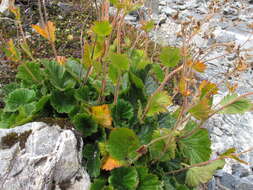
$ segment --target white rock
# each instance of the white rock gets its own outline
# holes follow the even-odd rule
[[[39,190],[60,189],[64,186],[68,186],[68,190],[88,190],[90,186],[90,180],[88,175],[81,166],[82,155],[81,154],[83,144],[81,138],[76,136],[71,130],[64,130],[57,126],[50,126],[41,122],[33,122],[22,126],[11,129],[0,129],[0,189],[9,190]]]

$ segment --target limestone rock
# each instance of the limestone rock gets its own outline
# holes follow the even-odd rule
[[[83,145],[81,138],[76,136],[74,132],[70,130],[66,130],[62,129],[58,126],[50,126],[41,122],[28,123],[28,124],[11,129],[0,129],[0,189],[9,190],[49,190],[53,189],[80,190],[88,190],[90,185],[90,180],[88,175],[81,165],[81,153]]]

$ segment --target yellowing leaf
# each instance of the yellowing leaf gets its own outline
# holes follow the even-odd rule
[[[168,106],[172,104],[172,98],[168,95],[167,91],[162,91],[158,93],[151,97],[149,108],[147,112],[147,116],[153,116],[159,113],[165,112],[169,111],[167,109]]]
[[[32,25],[32,28],[38,33],[45,38],[52,42],[55,42],[56,38],[55,37],[55,31],[56,29],[53,22],[49,21],[42,27],[38,25]]]
[[[211,107],[210,107],[208,99],[204,98],[199,102],[199,103],[192,107],[189,111],[193,117],[194,115],[194,117],[199,120],[203,120],[207,119],[209,115],[211,112]]]
[[[113,157],[108,157],[102,167],[103,170],[110,171],[116,168],[118,168],[122,166],[118,160],[111,158]]]
[[[184,96],[189,96],[191,92],[188,88],[187,90],[187,86],[186,79],[185,78],[181,78],[179,82],[179,92]]]
[[[12,60],[13,61],[19,61],[21,58],[20,53],[15,46],[13,41],[11,38],[7,43],[7,48],[5,50],[6,56]]]
[[[194,63],[192,67],[193,69],[199,72],[204,72],[206,69],[206,65],[202,62],[198,61]]]
[[[195,187],[201,184],[201,183],[205,183],[209,181],[210,180],[217,169],[221,169],[224,167],[225,163],[225,161],[223,160],[216,160],[207,165],[199,167],[193,167],[188,170],[186,174],[186,184],[191,187]]]
[[[93,106],[91,109],[92,114],[93,118],[97,121],[97,123],[105,127],[110,127],[112,124],[112,119],[108,105],[104,104],[104,105],[97,106]]]
[[[200,98],[207,97],[205,98],[209,98],[209,97],[218,93],[218,88],[216,84],[214,83],[212,83],[206,80],[203,80],[200,85],[199,88]]]
[[[83,56],[82,63],[86,68],[90,68],[88,67],[92,66],[92,62],[90,49],[90,45],[87,43],[85,43],[83,49]]]

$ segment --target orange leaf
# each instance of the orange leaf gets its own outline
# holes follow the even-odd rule
[[[60,65],[64,65],[66,62],[66,57],[62,56],[57,56],[57,61]]]
[[[42,27],[38,25],[32,25],[32,28],[38,33],[45,38],[52,42],[55,42],[56,38],[55,37],[55,31],[56,29],[53,23],[54,22],[49,21]]]
[[[226,85],[229,90],[230,93],[234,93],[235,91],[238,87],[238,83],[236,83],[233,85],[228,82],[226,82]]]
[[[110,113],[109,106],[105,104],[103,105],[97,106],[93,106],[91,109],[92,115],[95,120],[101,125],[105,127],[110,127],[112,124],[112,118]]]
[[[206,69],[206,65],[202,62],[198,61],[194,63],[192,67],[193,67],[193,69],[199,72],[204,72]]]
[[[122,166],[119,161],[114,159],[110,157],[108,157],[104,164],[103,163],[102,169],[107,171],[111,171],[112,170],[115,168],[121,167]]]

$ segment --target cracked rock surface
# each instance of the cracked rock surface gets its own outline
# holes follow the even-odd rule
[[[76,136],[71,130],[64,130],[57,126],[50,126],[41,122],[34,122],[10,129],[0,129],[0,189],[7,190],[77,190],[88,190],[90,185],[90,180],[88,175],[81,165],[81,153],[83,145],[81,138]]]

